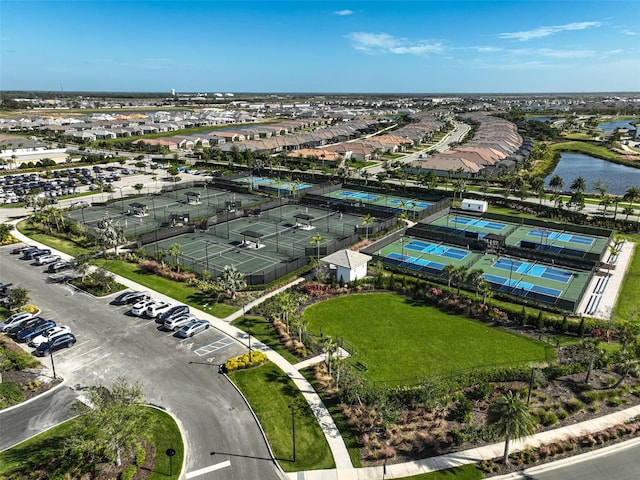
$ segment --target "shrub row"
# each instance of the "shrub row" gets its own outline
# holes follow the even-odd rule
[[[240,356],[230,358],[225,362],[224,367],[226,372],[232,372],[238,370],[250,368],[259,366],[265,363],[268,359],[266,354],[262,352],[253,350],[255,351],[248,352]]]

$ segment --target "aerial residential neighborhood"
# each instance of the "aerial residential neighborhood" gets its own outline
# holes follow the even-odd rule
[[[0,3],[3,26],[0,86],[0,478],[235,480],[468,479],[636,479],[640,424],[640,333],[637,254],[640,243],[640,94],[637,90],[637,10],[629,2],[611,1],[605,18],[598,2],[350,2],[69,2]]]

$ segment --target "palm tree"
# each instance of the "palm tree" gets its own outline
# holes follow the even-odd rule
[[[503,457],[503,464],[509,465],[509,454],[510,442],[512,439],[516,440],[530,435],[535,431],[536,421],[530,412],[527,403],[520,396],[510,391],[507,394],[501,395],[490,405],[487,414],[487,424],[499,435],[505,438],[505,445]]]
[[[225,265],[218,280],[221,287],[227,292],[231,299],[235,300],[238,291],[246,287],[247,285],[244,274],[238,271],[235,265]]]
[[[457,289],[458,296],[460,293],[461,286],[465,283],[467,279],[469,274],[468,267],[463,265],[455,267],[453,274]]]
[[[570,186],[570,190],[576,193],[581,193],[585,191],[586,189],[586,182],[584,178],[580,176],[577,176],[573,181]]]
[[[544,179],[538,176],[534,176],[536,177],[531,178],[530,183],[531,190],[538,196],[539,200],[539,205],[542,206],[542,201],[545,195],[544,183]]]
[[[180,256],[184,253],[181,249],[181,247],[179,243],[175,243],[170,246],[168,250],[168,254],[174,257],[176,268],[177,266],[177,271],[180,272]]]
[[[474,287],[475,293],[475,297],[477,298],[479,290],[481,283],[486,281],[484,277],[484,273],[482,269],[474,269],[468,273],[467,278],[468,282]]]
[[[325,334],[320,340],[321,346],[327,356],[326,361],[327,365],[328,373],[331,377],[332,358],[337,349],[337,345],[334,341],[332,337]]]
[[[375,221],[375,217],[374,217],[370,214],[368,214],[362,218],[362,223],[365,227],[365,240],[368,240],[368,231],[369,225],[373,223]]]
[[[454,277],[456,269],[456,266],[452,264],[449,264],[444,267],[443,272],[447,277],[448,284],[448,288],[451,288],[451,284],[452,280]]]
[[[316,246],[317,256],[317,260],[319,263],[320,253],[320,245],[325,238],[326,237],[323,237],[318,233],[312,237],[310,243]]]
[[[599,203],[601,205],[604,207],[603,212],[603,216],[606,216],[606,213],[609,206],[614,203],[613,197],[612,196],[608,194],[604,194],[601,199]]]
[[[477,290],[482,296],[482,303],[486,305],[487,298],[491,295],[493,291],[491,285],[487,280],[483,278],[483,280],[476,286]]]
[[[594,190],[602,197],[604,197],[608,192],[609,188],[607,184],[600,180],[596,180],[592,185]]]
[[[123,230],[117,221],[113,221],[110,217],[106,216],[98,222],[95,228],[95,235],[97,243],[102,246],[113,247],[116,255],[117,255],[117,249],[118,245],[126,240]]]
[[[563,187],[564,185],[564,182],[561,176],[557,175],[556,175],[551,178],[549,182],[549,186],[554,189],[557,194]]]
[[[624,200],[629,202],[629,208],[632,208],[634,202],[636,202],[639,198],[640,200],[640,187],[636,187],[632,186],[627,189],[623,197]]]
[[[634,209],[630,207],[625,207],[622,213],[625,214],[625,220],[628,220],[628,217],[634,213]]]

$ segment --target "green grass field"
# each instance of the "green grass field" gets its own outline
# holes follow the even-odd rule
[[[368,367],[367,376],[376,381],[410,380],[433,374],[440,374],[487,365],[545,362],[545,345],[541,342],[534,341],[487,325],[473,320],[442,312],[436,308],[415,302],[403,296],[385,293],[351,295],[318,303],[304,310],[310,331],[319,332],[321,328],[324,334],[341,337],[353,345],[357,352],[352,358],[353,362],[360,361]]]
[[[71,432],[78,428],[78,419],[72,419],[40,434],[18,445],[0,453],[0,478],[21,472],[25,474],[19,478],[28,478],[38,470],[50,473],[47,469],[53,460],[64,454],[65,440]],[[148,480],[169,480],[178,478],[181,470],[184,456],[184,447],[178,426],[170,415],[160,410],[153,408],[141,407],[145,409],[140,413],[155,418],[155,426],[152,433],[151,443],[154,445],[156,452],[164,452],[169,444],[177,452],[173,460],[172,475],[169,475],[170,471],[169,458],[163,454],[157,454],[154,470],[147,476]]]
[[[267,437],[274,456],[284,471],[291,472],[295,471],[336,468],[330,449],[321,429],[303,396],[286,374],[273,363],[269,362],[263,366],[247,370],[239,370],[231,373],[230,377],[246,397],[255,413]],[[293,452],[292,435],[292,415],[289,405],[293,405],[295,414],[296,462],[292,461]]]

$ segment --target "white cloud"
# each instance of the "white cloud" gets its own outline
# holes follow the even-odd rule
[[[625,29],[624,31],[623,29],[623,33],[630,36],[637,36],[638,34],[638,33],[634,31],[629,29]]]
[[[553,26],[544,26],[531,30],[526,31],[502,33],[498,34],[498,38],[513,39],[521,41],[526,41],[539,38],[543,38],[560,32],[582,30],[599,27],[603,24],[600,22],[576,22],[563,25]]]
[[[346,16],[354,14],[355,12],[351,10],[345,9],[343,10],[341,10],[333,12],[335,15],[342,16]]]
[[[443,53],[445,49],[444,45],[438,42],[412,41],[402,38],[398,38],[385,33],[381,33],[353,32],[347,36],[351,41],[354,49],[368,53],[387,53],[400,54],[423,55],[434,53]]]

